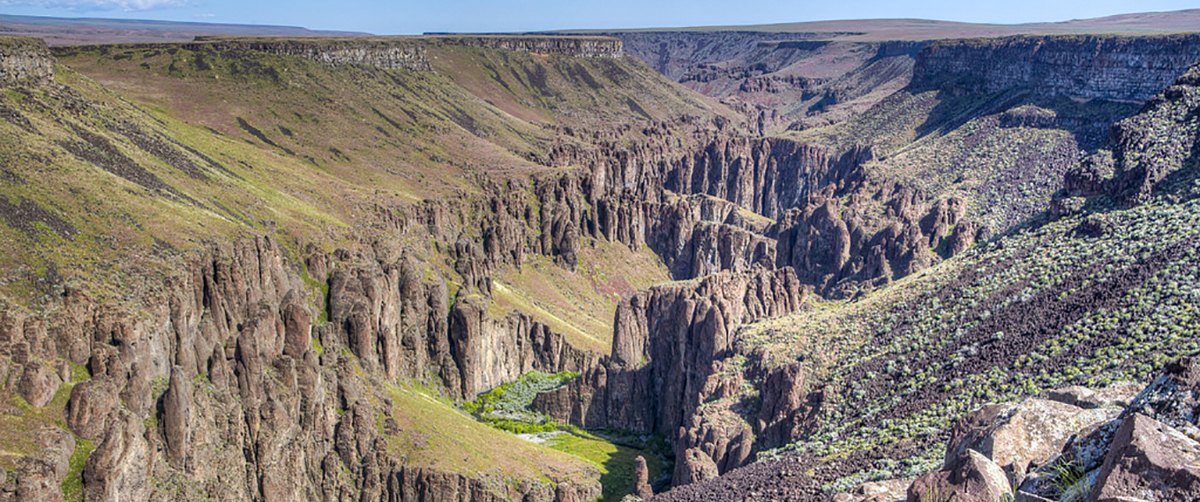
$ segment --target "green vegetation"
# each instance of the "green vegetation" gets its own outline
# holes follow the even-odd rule
[[[1083,502],[1092,488],[1088,475],[1083,466],[1075,462],[1069,462],[1061,459],[1052,465],[1053,477],[1048,481],[1053,491],[1057,495],[1059,502]]]
[[[70,459],[70,468],[66,477],[62,483],[62,489],[65,499],[69,501],[80,501],[83,499],[82,486],[82,473],[87,460],[95,448],[94,442],[76,437],[76,448]]]
[[[651,481],[669,472],[667,460],[670,450],[663,437],[637,435],[618,430],[586,431],[572,425],[559,423],[530,409],[536,394],[560,387],[579,376],[575,373],[565,372],[553,375],[537,372],[531,372],[522,376],[517,382],[506,384],[479,395],[474,401],[465,403],[462,407],[481,421],[497,429],[526,437],[531,441],[540,443],[552,449],[573,455],[589,462],[599,470],[603,487],[603,501],[618,501],[631,492],[634,482],[632,469],[635,458],[640,455],[646,459]]]

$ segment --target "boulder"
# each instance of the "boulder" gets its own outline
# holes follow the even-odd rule
[[[1003,470],[995,463],[983,455],[973,450],[968,450],[961,461],[949,470],[931,472],[917,478],[907,490],[907,502],[922,502],[930,500],[951,500],[955,502],[995,502],[1013,494],[1011,486]]]
[[[1100,408],[1089,410],[1058,402],[1032,398],[1015,405],[992,405],[970,414],[955,426],[947,450],[945,465],[951,468],[965,459],[964,452],[971,450],[981,453],[1002,467],[1014,482],[1019,482],[1031,466],[1040,466],[1059,453],[1070,439],[1080,432],[1110,421],[1119,414],[1119,410],[1111,408]]]
[[[1124,420],[1116,435],[1088,499],[1100,502],[1115,502],[1132,499],[1183,501],[1200,500],[1200,444],[1170,426],[1139,413],[1135,413]]]

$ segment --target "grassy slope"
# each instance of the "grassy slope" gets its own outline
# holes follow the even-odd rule
[[[33,124],[28,131],[13,121],[0,121],[9,175],[0,188],[14,206],[26,197],[66,222],[75,232],[37,234],[5,225],[9,243],[0,264],[0,276],[11,281],[5,290],[8,297],[26,303],[51,291],[32,291],[42,282],[88,285],[99,296],[120,294],[102,289],[137,274],[114,257],[133,255],[136,263],[169,269],[177,251],[191,250],[216,237],[234,237],[276,229],[286,243],[312,242],[329,249],[354,241],[354,228],[372,225],[373,207],[401,205],[423,199],[474,194],[471,173],[486,169],[490,176],[521,175],[540,170],[548,148],[565,142],[592,149],[579,131],[616,131],[603,139],[637,141],[648,116],[665,121],[685,114],[702,117],[730,113],[663,79],[640,62],[548,57],[468,48],[430,41],[435,73],[324,66],[300,59],[255,53],[217,53],[210,49],[190,51],[177,46],[126,46],[70,49],[60,52],[59,82],[71,90],[7,91],[3,102]],[[118,178],[66,152],[60,142],[81,142],[76,128],[99,137],[180,196],[165,196]],[[603,281],[558,281],[578,291],[565,297],[587,297],[582,304],[558,302],[555,309],[532,309],[562,318],[583,318],[586,337],[606,341],[615,297]],[[162,141],[202,172],[192,176],[141,149],[112,125],[125,122]],[[601,244],[591,262],[604,265],[647,258],[624,251],[608,257]],[[519,293],[547,305],[533,284]],[[617,278],[618,269],[603,269],[597,273]],[[71,110],[79,102],[88,104],[81,113]],[[570,127],[578,137],[559,133]]]

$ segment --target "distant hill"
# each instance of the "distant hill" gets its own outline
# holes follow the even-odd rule
[[[600,31],[617,33],[624,32],[748,32],[803,33],[807,39],[819,40],[868,41],[899,40],[924,40],[971,37],[992,37],[1016,35],[1080,34],[1089,33],[1152,33],[1193,32],[1200,28],[1200,8],[1178,11],[1129,14],[1061,22],[1014,24],[987,24],[915,19],[885,19],[843,20],[753,25],[634,29],[630,30],[573,30],[577,32]]]
[[[203,23],[145,20],[86,18],[65,18],[0,14],[0,36],[24,36],[44,39],[49,45],[85,45],[103,43],[135,43],[191,41],[197,35],[264,36],[349,36],[366,35],[368,33],[312,30],[302,27]]]

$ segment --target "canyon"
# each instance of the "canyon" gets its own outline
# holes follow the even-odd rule
[[[0,40],[3,216],[5,245],[0,342],[2,500],[319,500],[540,501],[619,500],[604,477],[624,466],[594,462],[515,437],[476,418],[464,407],[533,373],[570,375],[566,384],[531,395],[527,410],[564,433],[661,438],[669,472],[650,480],[645,457],[637,461],[639,497],[672,486],[655,500],[730,500],[749,486],[761,499],[824,500],[864,482],[919,478],[935,484],[965,463],[932,452],[952,436],[952,422],[990,400],[1035,396],[1059,384],[1091,382],[1110,371],[1144,381],[1196,344],[1193,332],[1140,351],[1109,328],[1088,348],[1056,339],[1083,319],[1133,311],[1122,295],[1193,273],[1192,236],[1153,230],[1154,210],[1188,228],[1197,145],[1194,121],[1200,37],[1188,34],[1052,35],[971,39],[840,40],[853,33],[681,32],[586,36],[460,36],[297,38],[201,38],[191,42],[50,48],[35,39]],[[994,374],[1010,366],[1043,378],[1034,389],[1003,381],[1005,395],[991,393]],[[1124,363],[1072,365],[1106,351],[1131,355]],[[1144,249],[1084,252],[1099,240]],[[1076,258],[1036,263],[1045,248]],[[1051,340],[1058,350],[1038,362],[1029,358]],[[1192,305],[1183,292],[1164,303]]]

